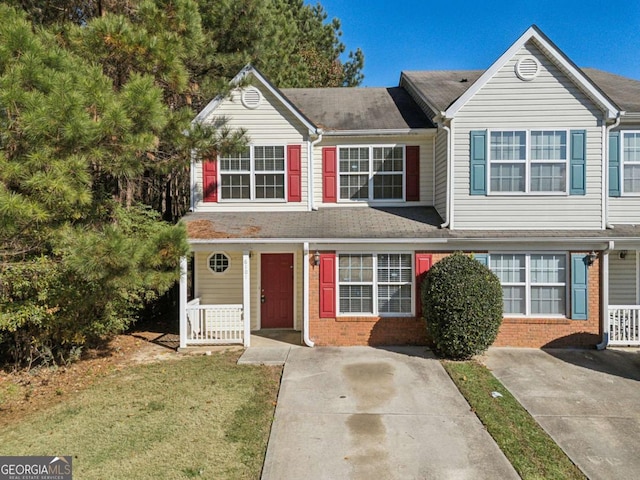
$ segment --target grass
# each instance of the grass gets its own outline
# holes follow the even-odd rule
[[[279,387],[281,368],[236,365],[237,351],[209,356],[187,357],[172,361],[129,367],[113,373],[61,404],[42,410],[0,430],[0,455],[73,455],[74,478],[93,479],[155,479],[160,478],[259,479]]]
[[[586,479],[585,475],[578,469],[558,446],[500,382],[492,374],[487,368],[474,361],[461,362],[443,361],[444,367],[483,424],[519,474],[524,480],[535,479]],[[495,391],[499,392],[503,397],[493,398],[490,394]]]

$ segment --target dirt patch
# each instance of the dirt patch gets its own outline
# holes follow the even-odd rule
[[[98,379],[130,365],[177,359],[181,357],[173,350],[133,335],[118,335],[103,348],[86,351],[79,361],[63,367],[34,369],[30,372],[9,373],[0,371],[0,427],[12,423],[26,415],[61,402],[91,385]]]
[[[209,220],[201,219],[203,220],[195,220],[186,222],[187,231],[189,238],[198,239],[210,239],[233,238],[246,238],[253,237],[260,233],[261,228],[257,226],[237,227],[228,227],[223,231],[218,229],[215,223]]]

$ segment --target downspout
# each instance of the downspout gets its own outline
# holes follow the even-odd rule
[[[322,130],[318,130],[318,138],[310,143],[308,140],[308,164],[307,168],[308,172],[308,210],[317,210],[314,199],[314,184],[313,177],[314,179],[313,161],[314,147],[322,140],[323,136]]]
[[[309,347],[314,347],[314,342],[309,337],[309,242],[304,242],[303,247],[303,320],[303,342]]]
[[[601,279],[602,288],[601,291],[601,306],[602,310],[601,314],[602,318],[602,341],[596,345],[597,350],[602,350],[607,347],[609,339],[609,314],[608,310],[609,302],[609,251],[614,249],[614,241],[609,241],[607,247],[602,251],[601,260],[602,258]]]
[[[609,135],[611,130],[619,125],[621,121],[621,113],[618,113],[614,123],[604,128],[605,132],[602,147],[603,168],[602,181],[603,211],[603,217],[604,229],[612,229],[615,227],[608,222],[609,207],[609,176],[608,172],[609,166],[609,154],[608,150],[609,146]]]
[[[195,171],[196,155],[194,150],[192,150],[190,156],[190,211],[193,212],[195,211],[195,202],[196,186]],[[203,181],[204,184],[204,178]]]
[[[440,225],[440,228],[446,228],[450,226],[453,217],[452,206],[453,203],[452,199],[453,179],[453,169],[452,148],[452,140],[453,118],[450,122],[451,128],[444,124],[444,113],[443,116],[442,128],[447,132],[447,177],[446,200],[446,217],[445,222]]]

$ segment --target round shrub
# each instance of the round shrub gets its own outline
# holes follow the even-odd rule
[[[495,341],[503,316],[502,288],[499,279],[490,269],[471,257],[459,251],[433,265],[426,274],[421,286],[421,296],[424,315],[427,321],[427,331],[434,344],[437,354],[454,359],[466,359],[483,352]]]

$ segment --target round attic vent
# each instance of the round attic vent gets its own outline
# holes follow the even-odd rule
[[[534,57],[528,56],[520,59],[516,64],[516,73],[518,77],[522,80],[527,81],[533,80],[538,74],[540,69],[540,64],[538,60]]]
[[[262,98],[261,92],[257,88],[253,87],[248,87],[242,91],[241,100],[243,105],[247,108],[252,109],[256,109],[260,105]]]

